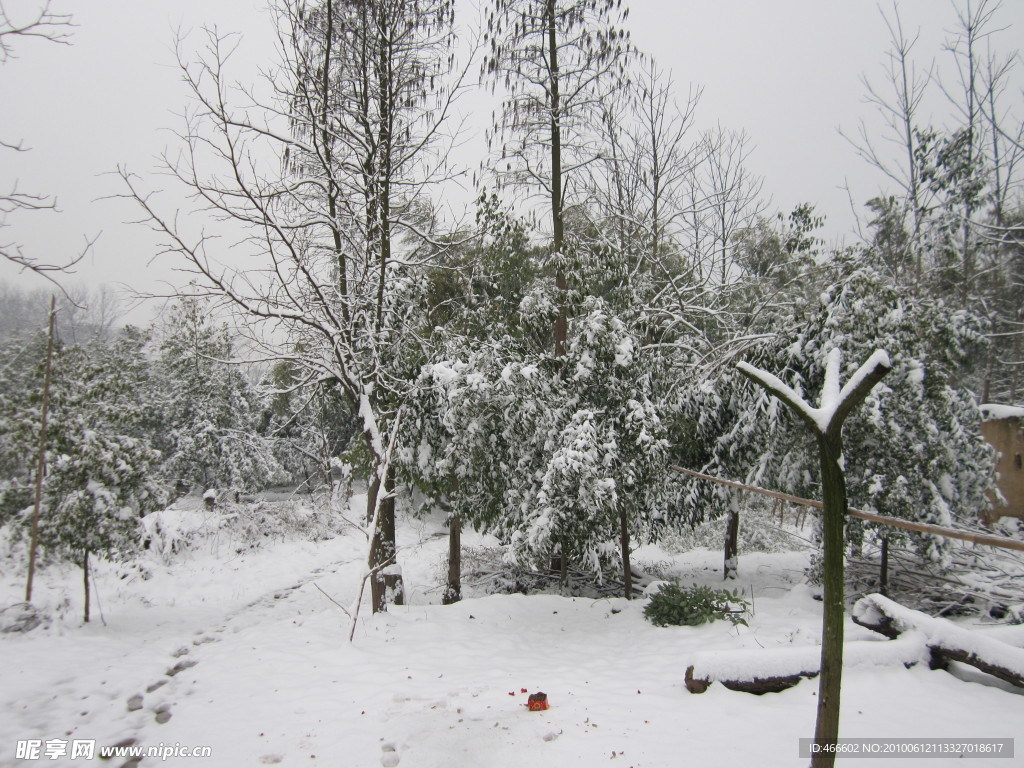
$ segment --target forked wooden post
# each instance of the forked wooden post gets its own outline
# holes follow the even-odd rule
[[[844,595],[844,529],[847,506],[841,435],[843,423],[852,410],[892,368],[885,351],[876,351],[840,389],[841,352],[836,348],[827,355],[825,377],[818,409],[811,407],[798,393],[775,376],[745,363],[738,363],[739,371],[782,401],[807,424],[817,438],[821,465],[824,535],[823,577],[824,603],[821,658],[815,742],[820,748],[812,758],[811,768],[833,768],[836,754],[824,745],[834,745],[838,738],[843,650]]]

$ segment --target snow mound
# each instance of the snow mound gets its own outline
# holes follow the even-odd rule
[[[223,516],[219,513],[197,509],[183,509],[169,506],[169,508],[148,514],[142,518],[141,523],[145,539],[149,542],[151,549],[167,559],[174,554],[188,548],[196,540],[212,534],[219,530],[224,520]]]

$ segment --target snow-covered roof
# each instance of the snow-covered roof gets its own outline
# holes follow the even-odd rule
[[[1005,419],[1010,418],[1024,418],[1024,407],[1001,404],[983,404],[979,406],[982,414],[982,418],[984,421]]]

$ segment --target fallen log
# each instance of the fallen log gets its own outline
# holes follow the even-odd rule
[[[1016,648],[987,635],[960,627],[945,619],[932,617],[901,605],[879,594],[870,594],[860,599],[854,606],[852,618],[855,623],[891,638],[898,638],[910,632],[924,637],[931,656],[929,663],[932,669],[943,669],[952,661],[962,662],[1018,687],[1024,687],[1024,649]]]
[[[686,671],[684,681],[687,689],[692,693],[704,693],[712,682],[718,682],[730,690],[752,693],[756,695],[782,691],[795,685],[803,679],[816,677],[820,670],[820,646],[788,646],[772,649],[716,651],[697,653]],[[844,668],[867,666],[892,666],[898,664],[908,667],[929,659],[929,653],[924,636],[915,632],[907,632],[900,639],[890,642],[877,640],[851,641],[844,644]]]

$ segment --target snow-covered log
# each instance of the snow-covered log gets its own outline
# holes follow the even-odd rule
[[[758,694],[782,691],[797,684],[801,679],[817,677],[820,670],[820,646],[788,647],[772,649],[716,651],[696,654],[685,675],[685,684],[690,693],[702,693],[715,681],[732,690]],[[929,651],[924,634],[909,631],[893,642],[875,641],[851,641],[844,645],[844,667],[901,665],[908,667],[929,659]]]
[[[963,662],[991,675],[1019,687],[1024,687],[1024,649],[1014,647],[981,633],[962,628],[945,619],[933,617],[905,607],[879,594],[870,594],[860,599],[853,608],[853,622],[892,638],[903,638],[907,632],[924,636],[931,654],[930,665],[934,668],[943,668],[951,661]]]

